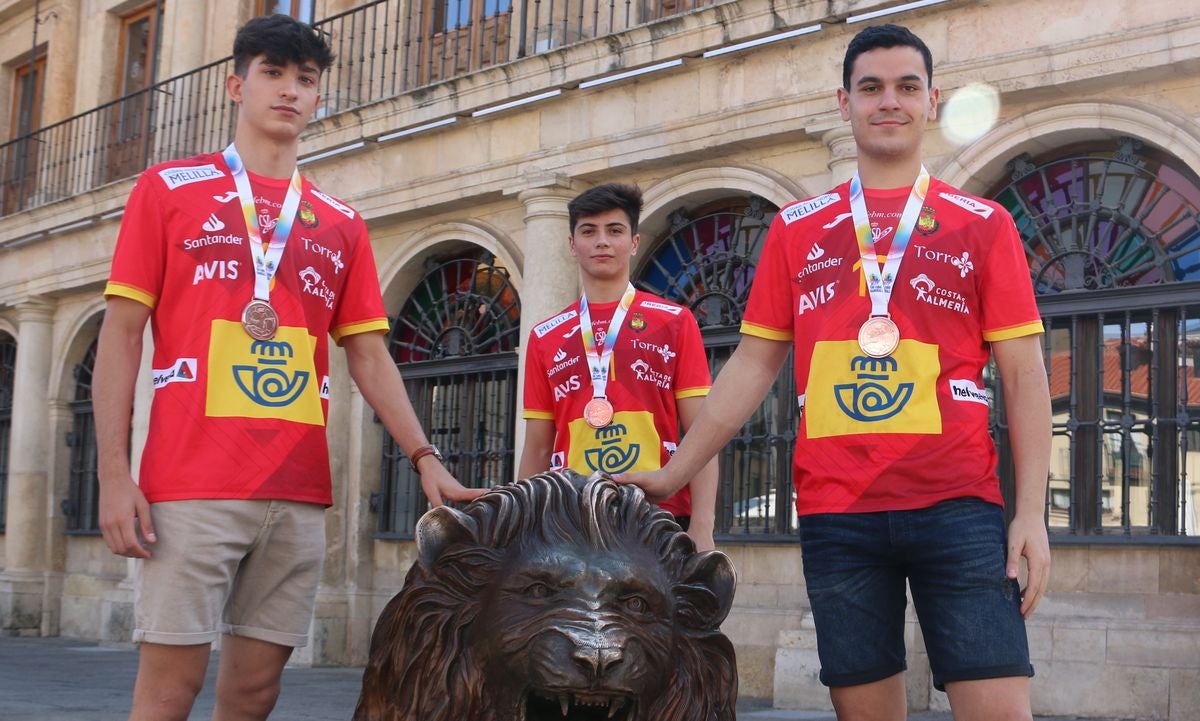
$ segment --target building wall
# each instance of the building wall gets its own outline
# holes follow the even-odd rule
[[[368,222],[389,313],[396,314],[420,277],[423,259],[451,248],[484,247],[510,270],[524,306],[523,328],[572,301],[579,290],[574,267],[565,251],[565,200],[586,186],[612,180],[637,182],[647,191],[643,238],[661,235],[672,210],[753,192],[777,205],[824,190],[853,173],[855,149],[835,103],[843,46],[860,26],[843,23],[844,16],[893,4],[874,0],[798,1],[737,0],[487,69],[316,122],[303,139],[302,157],[364,141],[364,147],[304,165],[305,175],[358,208]],[[969,83],[987,82],[1001,93],[1001,115],[994,129],[968,146],[955,146],[932,124],[925,140],[931,172],[971,192],[984,192],[1004,177],[1009,159],[1082,141],[1134,136],[1200,170],[1200,19],[1170,0],[953,2],[894,16],[929,42],[945,98]],[[0,325],[19,339],[19,378],[31,381],[19,400],[39,434],[25,434],[10,466],[7,533],[0,540],[0,627],[3,633],[63,635],[125,643],[131,626],[133,562],[111,556],[96,536],[65,535],[60,502],[66,495],[72,369],[93,339],[119,217],[133,181],[126,180],[0,219]],[[1200,549],[1188,539],[1182,543],[1054,542],[1052,592],[1030,624],[1036,713],[1186,719],[1200,714]],[[328,553],[310,646],[297,654],[295,663],[358,664],[366,659],[370,628],[414,560],[412,543],[377,539],[369,495],[379,489],[380,431],[334,350],[329,431],[336,503],[327,513]],[[817,665],[798,547],[790,543],[720,543],[739,569],[739,591],[726,630],[737,646],[743,695],[773,699],[778,707],[822,708],[828,699],[815,679]],[[134,5],[107,0],[42,4],[59,15],[45,24],[53,69],[61,53],[75,71],[48,69],[47,104],[61,118],[111,100],[117,16]],[[250,6],[230,0],[194,4],[167,2],[160,78],[221,58]],[[0,2],[0,63],[10,63],[31,34],[32,2]],[[915,620],[910,623],[910,704],[915,708],[945,707],[945,696],[932,691]],[[821,31],[705,59],[703,51],[812,24]],[[681,66],[589,89],[577,85],[612,72],[680,58]],[[559,96],[475,119],[471,111],[550,90]],[[151,390],[143,387],[135,404],[134,453],[144,439]],[[383,143],[376,137],[454,115],[455,124]],[[91,224],[27,240],[33,234],[87,220]]]

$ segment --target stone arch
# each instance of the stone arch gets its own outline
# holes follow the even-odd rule
[[[971,193],[982,195],[1005,171],[1005,164],[1019,153],[1025,152],[1037,156],[1065,144],[1120,135],[1134,137],[1173,155],[1191,168],[1200,168],[1200,132],[1194,124],[1169,110],[1125,103],[1086,102],[1052,106],[1021,115],[1004,122],[955,157],[937,173],[940,178]]]
[[[397,312],[407,296],[424,275],[423,260],[454,245],[473,245],[491,252],[508,271],[515,287],[521,288],[524,256],[518,244],[506,234],[482,222],[473,220],[440,223],[421,230],[405,240],[396,251],[379,264],[379,269],[385,305],[389,313]]]
[[[639,230],[643,240],[656,237],[669,227],[668,215],[683,203],[701,203],[737,193],[758,195],[778,207],[812,194],[804,185],[781,174],[768,169],[732,166],[719,166],[692,170],[663,180],[644,190],[644,205]]]
[[[61,351],[56,356],[56,361],[52,367],[50,380],[51,400],[65,403],[75,399],[75,383],[74,368],[83,358],[91,344],[97,338],[85,332],[91,323],[98,327],[97,321],[106,307],[106,299],[99,297],[78,307],[66,325],[66,330],[62,337]]]

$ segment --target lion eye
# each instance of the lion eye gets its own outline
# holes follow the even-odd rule
[[[525,589],[525,595],[534,598],[542,599],[547,598],[552,595],[552,589],[544,583],[538,582],[531,585]]]
[[[639,596],[631,596],[623,599],[623,603],[626,610],[635,613],[645,613],[649,608],[648,602],[643,598]]]

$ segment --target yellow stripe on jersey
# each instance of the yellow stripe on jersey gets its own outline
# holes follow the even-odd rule
[[[378,318],[349,324],[335,328],[330,332],[336,343],[341,344],[341,340],[347,336],[369,332],[375,332],[380,331],[386,333],[389,329],[389,324],[387,318]]]
[[[747,321],[743,321],[740,328],[742,334],[759,337],[770,340],[783,341],[789,341],[793,340],[793,334],[791,330],[780,330],[754,324]]]
[[[127,298],[143,304],[152,309],[155,307],[157,298],[154,295],[142,289],[126,284],[111,281],[106,284],[104,292],[105,297],[115,296]]]
[[[710,385],[703,387],[683,389],[677,390],[674,394],[674,396],[677,400],[680,399],[696,397],[704,397],[708,395],[711,389]]]
[[[528,420],[547,420],[552,421],[554,420],[554,416],[553,412],[530,409],[525,409],[522,417]]]
[[[1044,329],[1042,322],[1039,320],[1008,327],[993,330],[983,331],[983,339],[989,342],[994,342],[1043,333]]]

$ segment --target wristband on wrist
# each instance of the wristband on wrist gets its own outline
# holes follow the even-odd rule
[[[420,472],[418,466],[419,461],[425,457],[431,455],[439,461],[444,461],[443,456],[434,444],[428,444],[419,447],[414,451],[410,457],[410,465],[413,471],[419,474]]]

